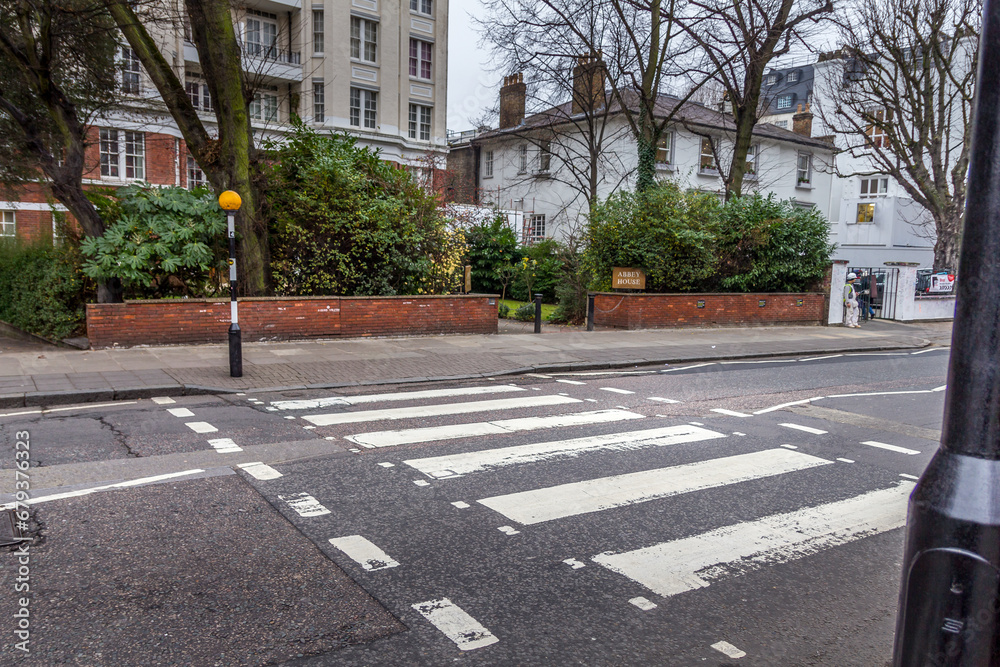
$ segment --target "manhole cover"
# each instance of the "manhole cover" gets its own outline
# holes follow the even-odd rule
[[[18,527],[19,521],[15,518],[15,513],[13,509],[0,511],[0,546],[7,546],[19,543],[24,539],[30,539],[24,533]]]

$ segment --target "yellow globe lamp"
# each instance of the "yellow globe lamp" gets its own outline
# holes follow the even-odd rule
[[[238,193],[232,190],[228,190],[221,193],[218,200],[221,208],[228,211],[237,211],[240,207],[242,202]]]

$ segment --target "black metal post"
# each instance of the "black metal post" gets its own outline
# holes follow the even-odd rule
[[[587,315],[587,331],[594,331],[595,302],[595,294],[588,294]]]
[[[542,319],[541,315],[542,297],[541,293],[534,294],[535,310],[534,333],[539,334],[541,333],[541,327]]]
[[[986,0],[981,38],[966,209],[941,445],[910,497],[906,543],[893,664],[897,667],[932,665],[936,667],[1000,667],[1000,486],[1000,310],[1000,0]]]
[[[237,288],[236,261],[234,211],[228,209],[227,214],[229,249],[229,269],[231,300],[231,322],[228,332],[230,371],[231,377],[242,377],[242,357],[241,332],[238,322]]]

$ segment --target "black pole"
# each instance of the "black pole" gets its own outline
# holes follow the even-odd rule
[[[229,266],[231,301],[231,322],[228,332],[230,370],[231,377],[242,377],[242,357],[241,332],[238,321],[236,261],[234,211],[228,210],[227,215],[229,246]]]
[[[587,331],[594,331],[595,302],[595,294],[588,294],[587,315]]]
[[[986,0],[980,48],[966,209],[941,445],[911,495],[893,663],[896,667],[932,665],[936,667],[1000,667],[1000,453],[1000,0]]]
[[[534,333],[539,334],[541,333],[541,327],[542,319],[541,315],[542,295],[541,293],[534,294],[535,310]]]

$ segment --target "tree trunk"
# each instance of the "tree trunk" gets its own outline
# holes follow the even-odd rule
[[[958,215],[936,220],[936,230],[937,236],[934,248],[934,271],[948,271],[954,273],[958,272],[961,243],[962,215]]]

